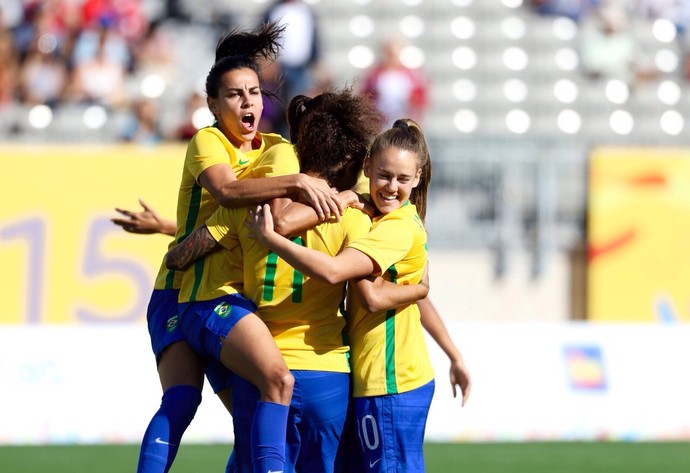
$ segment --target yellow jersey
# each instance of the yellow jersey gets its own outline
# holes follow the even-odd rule
[[[346,283],[333,285],[316,278],[311,278],[296,270],[256,240],[249,236],[249,230],[244,224],[248,209],[233,209],[219,208],[206,223],[211,234],[227,249],[234,250],[239,244],[242,250],[244,269],[244,285],[243,294],[254,301],[258,307],[259,315],[268,327],[289,368],[295,370],[314,370],[334,372],[349,372],[348,346],[344,339],[345,318],[343,311]],[[335,256],[349,244],[368,232],[371,224],[369,217],[359,210],[347,208],[339,222],[332,221],[324,222],[291,238],[298,244]],[[262,157],[256,169],[271,170],[272,175],[289,171],[287,160],[272,163]],[[298,163],[295,156],[292,172],[298,171]]]
[[[426,346],[419,310],[416,303],[394,309],[372,313],[367,312],[351,293],[347,298],[348,332],[351,349],[351,361],[353,377],[353,396],[364,397],[402,393],[418,388],[432,380],[434,375]],[[363,252],[379,265],[384,279],[400,284],[417,284],[421,280],[427,260],[427,235],[423,223],[417,214],[416,207],[408,202],[390,214],[374,217],[370,232],[348,246]]]
[[[239,247],[229,251],[216,251],[201,259],[196,262],[182,274],[178,301],[182,303],[193,301],[213,300],[224,295],[240,292],[242,288],[242,257]],[[264,177],[258,175],[253,168],[255,166],[262,167],[261,163],[265,161],[274,161],[279,164],[284,161],[291,162],[297,159],[292,144],[281,138],[281,142],[271,142],[272,146],[264,151],[260,158],[254,151],[241,154],[237,152],[235,157],[238,164],[246,164],[241,170],[240,178]],[[203,211],[197,210],[185,236],[207,220],[219,206],[209,195],[210,201],[203,207]]]

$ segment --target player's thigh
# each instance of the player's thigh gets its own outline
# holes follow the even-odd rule
[[[189,344],[183,341],[179,341],[172,344],[165,348],[159,357],[158,366],[158,370],[161,383],[163,390],[176,385],[191,385],[201,389],[203,386],[204,371],[203,362],[199,354],[194,351]]]
[[[269,330],[256,313],[249,313],[236,323],[223,342],[220,354],[221,360],[224,365],[259,388],[263,392],[271,380],[280,379],[289,374],[289,370]]]

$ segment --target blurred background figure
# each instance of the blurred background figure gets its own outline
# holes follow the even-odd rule
[[[77,59],[73,69],[69,93],[71,99],[83,103],[95,103],[110,107],[119,107],[125,104],[127,100],[125,84],[127,74],[128,56],[124,54],[127,50],[123,49],[115,53],[110,48],[108,29],[103,27],[98,37],[95,51],[82,59],[80,54],[77,54]]]
[[[569,18],[576,22],[578,22],[588,15],[590,11],[598,6],[602,0],[530,0],[530,5],[535,12],[541,15],[564,16]]]
[[[161,130],[159,118],[160,112],[158,105],[153,99],[146,98],[142,98],[134,102],[126,121],[122,135],[122,141],[135,143],[142,145],[152,145],[160,143],[165,138]]]
[[[12,32],[5,22],[6,14],[0,5],[0,111],[12,105],[14,101],[15,92],[17,84],[17,79],[19,67],[19,60]]]
[[[282,49],[277,61],[282,82],[282,88],[279,95],[282,111],[275,113],[275,120],[273,131],[288,136],[287,125],[284,119],[284,108],[294,96],[307,93],[312,88],[313,70],[321,59],[321,47],[318,20],[311,6],[300,0],[277,0],[266,9],[263,16],[263,22],[271,22],[276,21],[286,27],[282,40]],[[271,71],[275,74],[279,71]]]
[[[62,99],[63,93],[67,85],[68,72],[64,59],[57,53],[44,52],[38,49],[29,52],[22,65],[19,77],[19,91],[21,100],[25,103],[31,105],[45,104],[53,107],[57,106]]]
[[[631,19],[624,5],[615,1],[610,1],[600,6],[591,16],[583,20],[579,46],[580,52],[581,70],[587,76],[593,79],[620,79],[631,87],[654,78],[659,74],[656,68],[645,59],[645,54],[635,36],[631,27]]]
[[[401,60],[401,54],[406,44],[402,37],[392,36],[385,39],[381,46],[379,62],[364,75],[362,83],[362,93],[370,97],[384,115],[386,119],[386,125],[390,127],[397,118],[410,118],[423,125],[424,114],[428,105],[428,90],[429,86],[427,78],[420,70],[407,67]]]
[[[184,114],[182,120],[179,122],[171,135],[171,139],[178,141],[187,141],[192,138],[199,128],[206,126],[210,126],[213,122],[214,118],[208,108],[206,101],[205,96],[196,91],[192,91],[188,96],[186,100]]]

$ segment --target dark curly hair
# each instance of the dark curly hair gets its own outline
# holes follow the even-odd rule
[[[221,78],[226,72],[247,67],[260,75],[260,59],[274,61],[280,53],[280,39],[286,27],[273,22],[265,24],[253,31],[245,31],[239,28],[234,29],[220,38],[216,47],[215,62],[207,75],[205,88],[207,96],[217,98]]]
[[[352,87],[348,86],[340,90],[326,92],[311,98],[301,95],[292,99],[287,110],[287,118],[290,129],[290,136],[300,161],[301,172],[318,174],[338,190],[351,189],[355,184],[372,140],[380,132],[383,122],[383,117],[370,100],[353,92]]]

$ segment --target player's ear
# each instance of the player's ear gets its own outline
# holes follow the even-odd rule
[[[364,161],[362,169],[365,177],[370,178],[370,171],[371,161],[370,157],[366,157]]]
[[[208,107],[212,114],[216,117],[218,116],[218,110],[217,105],[215,99],[211,97],[207,97],[207,103]]]
[[[420,169],[418,169],[415,176],[413,183],[412,188],[416,188],[418,185],[420,181],[422,170]]]

